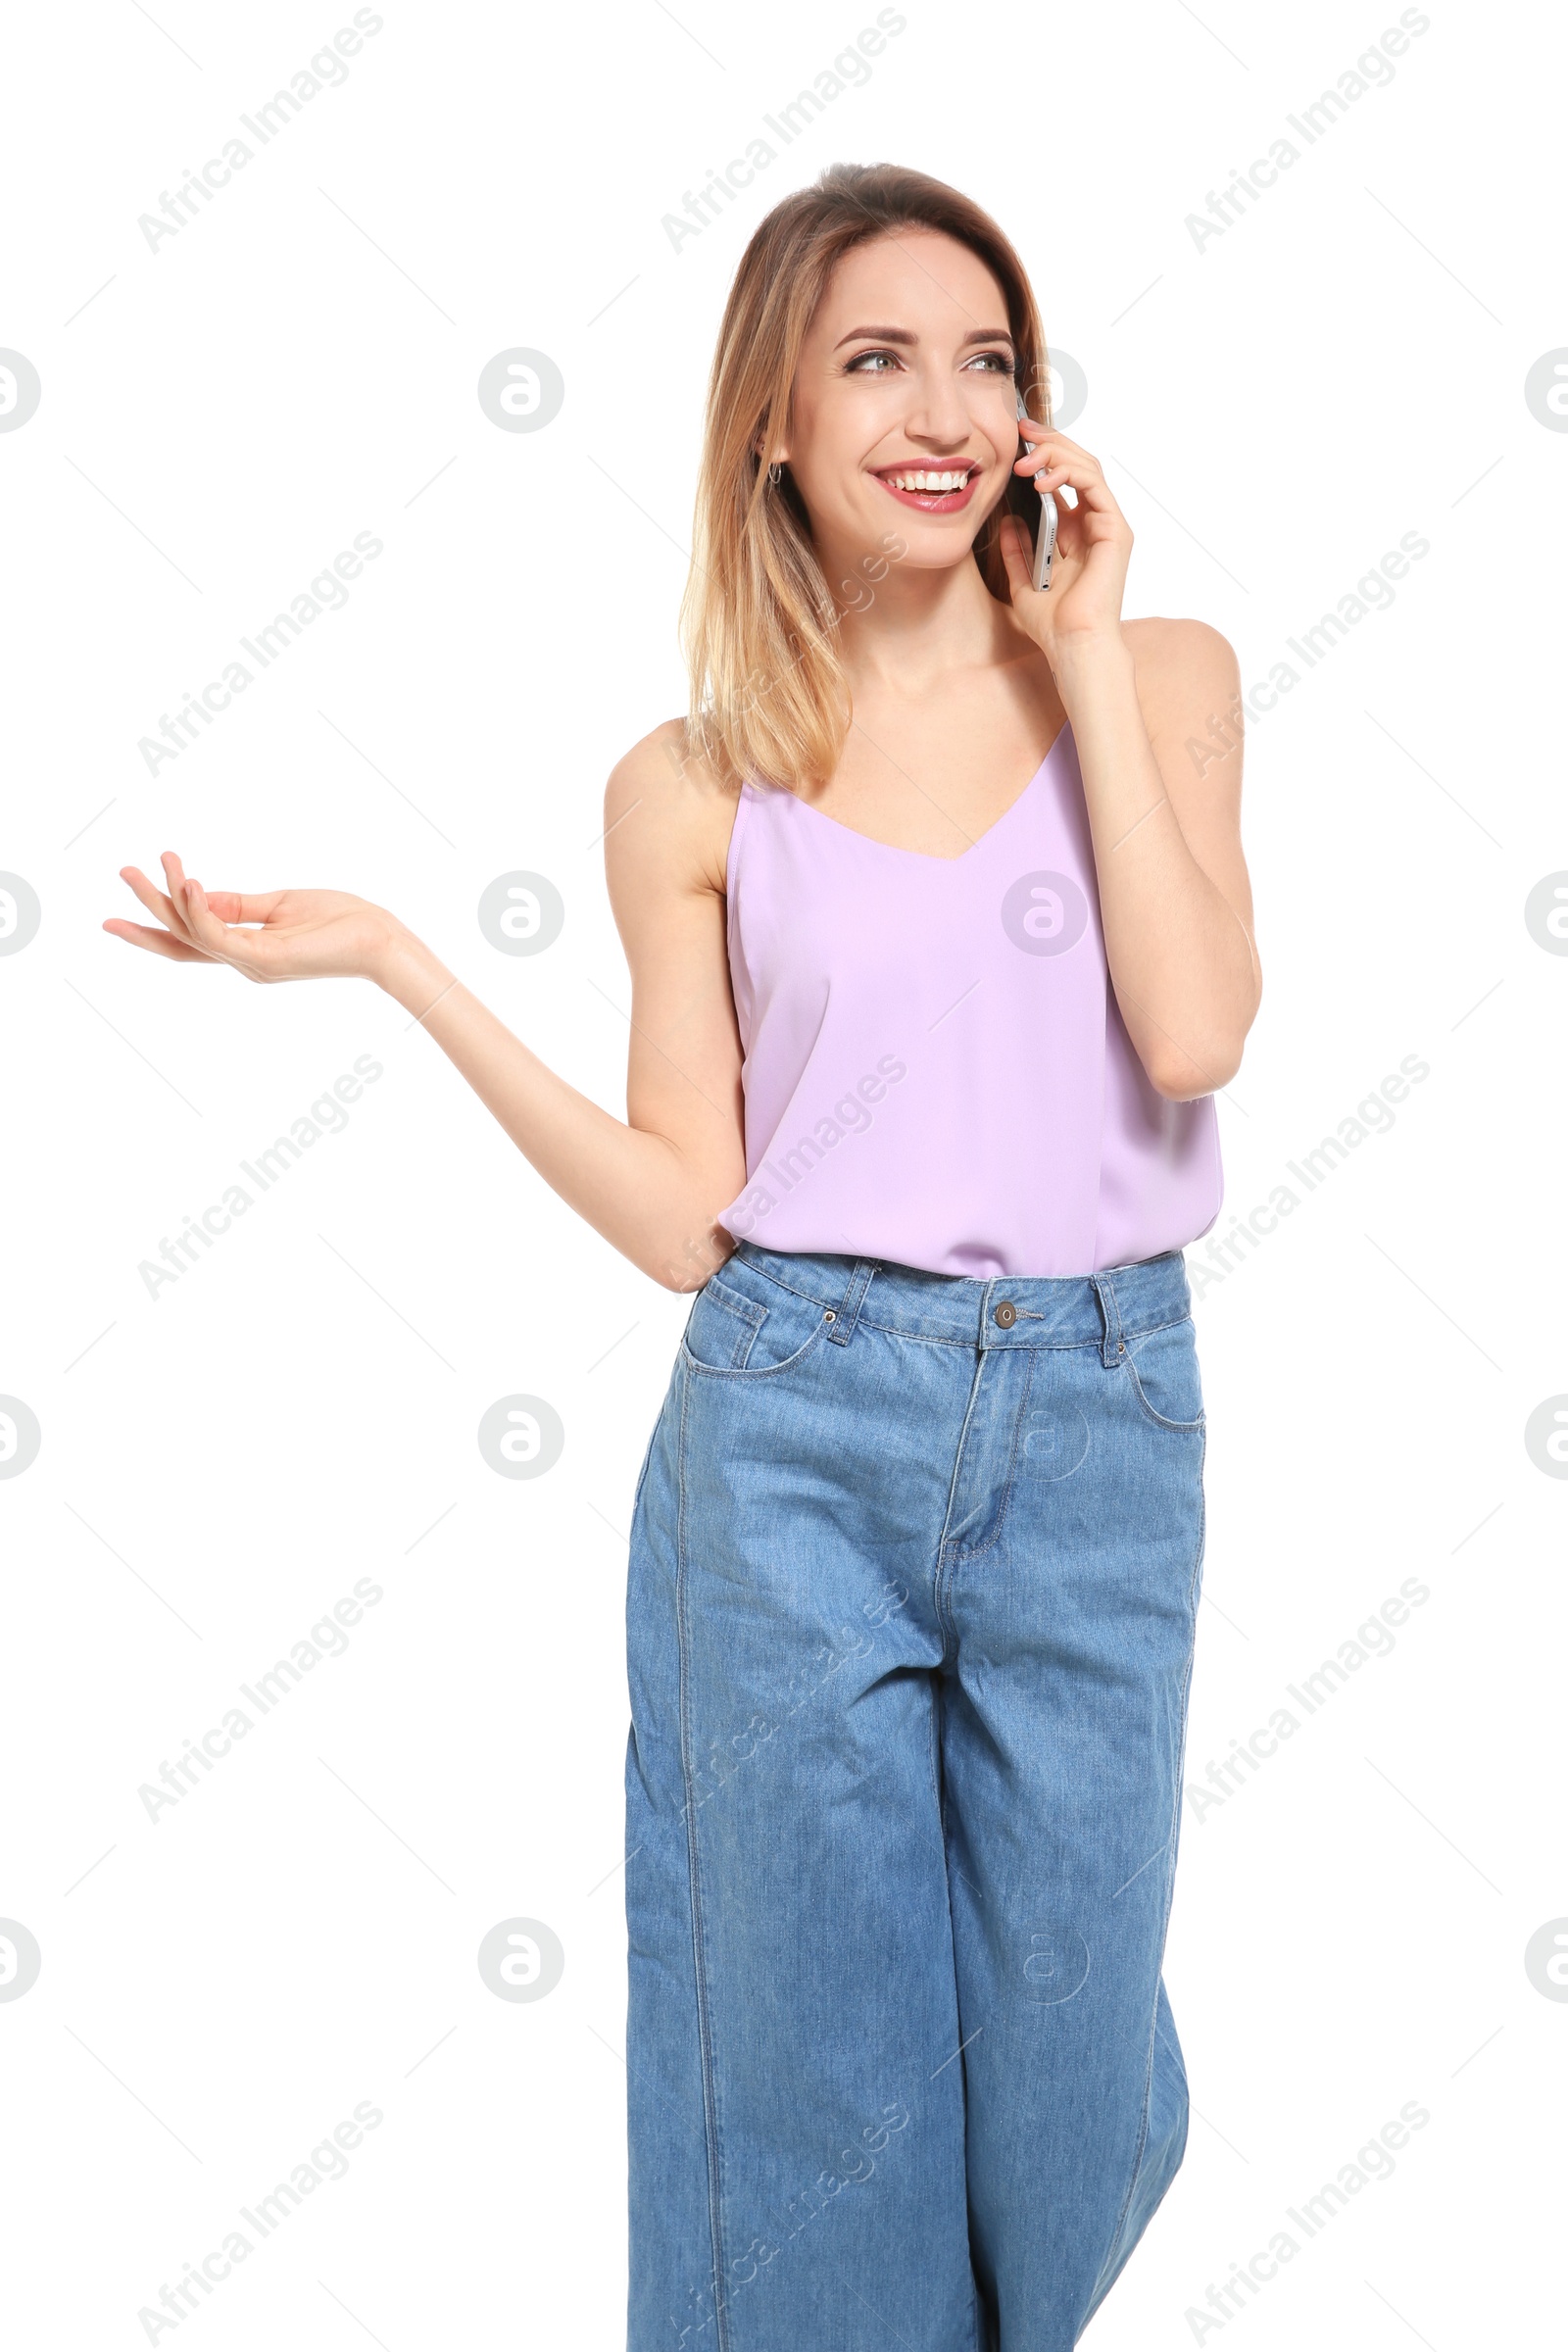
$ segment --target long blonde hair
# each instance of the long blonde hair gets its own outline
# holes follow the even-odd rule
[[[792,388],[805,334],[836,265],[855,247],[899,228],[938,229],[974,252],[996,277],[1006,304],[1020,388],[1031,416],[1050,423],[1049,379],[1044,334],[1032,288],[1015,248],[982,208],[945,183],[902,167],[838,165],[824,171],[815,185],[785,198],[759,225],[742,257],[724,313],[711,370],[696,507],[692,566],[681,612],[681,634],[690,675],[687,744],[731,788],[743,778],[788,786],[825,782],[837,765],[850,715],[848,686],[839,653],[839,605],[817,558],[804,506],[787,470],[776,484],[767,477],[765,457],[788,426]],[[973,551],[990,592],[1005,600],[1007,585],[997,537],[1004,499],[983,524]]]

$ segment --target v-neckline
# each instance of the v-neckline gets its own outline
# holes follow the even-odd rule
[[[1069,730],[1069,722],[1064,718],[1037,767],[1020,792],[993,822],[962,851],[952,858],[906,848],[860,832],[792,793],[790,797],[808,814],[843,834],[895,856],[915,858],[929,865],[960,865],[972,857],[1005,826],[1029,797]]]

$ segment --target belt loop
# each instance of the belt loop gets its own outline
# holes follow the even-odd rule
[[[862,1301],[879,1262],[875,1258],[863,1257],[857,1260],[843,1298],[838,1308],[832,1311],[834,1318],[828,1333],[829,1340],[841,1345],[847,1345],[855,1330]]]
[[[1102,1323],[1102,1361],[1106,1368],[1115,1368],[1125,1355],[1125,1340],[1114,1289],[1110,1282],[1099,1275],[1091,1275],[1090,1279],[1099,1304]]]

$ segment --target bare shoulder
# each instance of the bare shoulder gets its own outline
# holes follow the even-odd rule
[[[1198,619],[1153,616],[1124,621],[1122,630],[1134,658],[1139,700],[1152,740],[1173,731],[1185,736],[1196,726],[1201,730],[1211,715],[1224,715],[1239,692],[1240,672],[1235,651],[1220,631]]]
[[[605,849],[607,875],[612,896],[650,879],[675,889],[723,892],[729,841],[737,798],[689,748],[686,721],[677,717],[662,723],[630,749],[610,773],[605,792]]]

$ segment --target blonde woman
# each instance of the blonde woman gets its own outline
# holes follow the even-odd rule
[[[741,260],[713,361],[686,622],[692,705],[619,762],[606,792],[606,872],[634,985],[626,1120],[612,1117],[537,1060],[392,913],[338,893],[208,894],[167,856],[167,893],[124,875],[160,926],[105,927],[173,960],[223,959],[253,979],[368,976],[417,1017],[553,1188],[649,1276],[696,1297],[636,1490],[628,1593],[629,2352],[1065,2352],[1119,2274],[1183,2157],[1185,2069],[1162,1981],[1201,1547],[1203,1417],[1181,1250],[1212,1224],[1221,1197],[1212,1092],[1235,1073],[1260,990],[1239,825],[1240,748],[1197,764],[1184,747],[1236,693],[1232,651],[1200,622],[1122,617],[1131,534],[1097,460],[1039,417],[1049,371],[1036,301],[1012,244],[970,200],[910,170],[838,167],[766,217]],[[1064,504],[1052,582],[1036,592],[1008,487],[1029,480]]]

